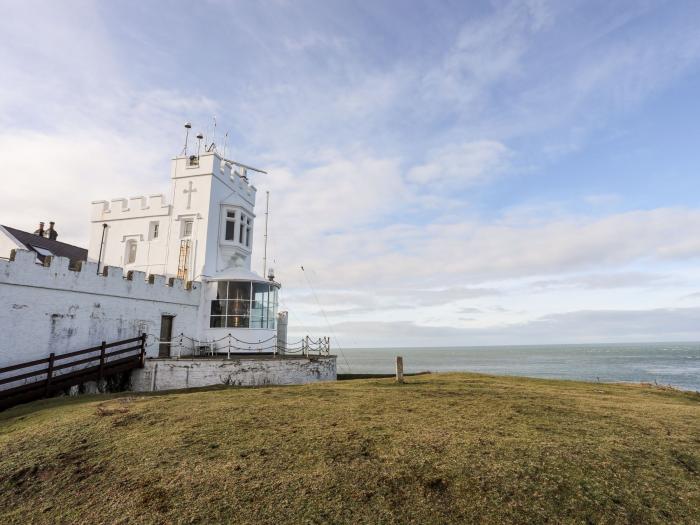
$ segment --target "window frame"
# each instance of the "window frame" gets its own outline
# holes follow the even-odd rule
[[[216,281],[216,298],[209,300],[209,329],[223,329],[236,328],[253,329],[276,330],[277,326],[278,299],[279,285],[268,281],[243,281],[232,280],[228,281]],[[247,294],[237,293],[233,295],[232,285],[236,285],[238,293],[243,289],[242,284],[247,285]],[[225,282],[226,294],[222,298],[222,286]]]
[[[158,240],[160,237],[160,221],[151,221],[149,224],[148,238],[150,242],[151,241]]]
[[[138,256],[138,243],[136,239],[129,239],[126,241],[124,261],[124,265],[131,265],[135,264]]]
[[[194,233],[194,218],[186,218],[182,220],[181,233],[181,238],[185,239],[186,238],[191,238]],[[188,223],[191,227],[189,233],[187,231],[187,227]]]
[[[252,239],[252,234],[254,219],[255,216],[239,205],[222,205],[220,215],[220,237],[219,242],[223,245],[234,246],[242,248],[247,251],[251,251]],[[227,239],[227,225],[232,223],[233,233],[233,239]],[[230,217],[229,214],[234,214],[236,217]]]

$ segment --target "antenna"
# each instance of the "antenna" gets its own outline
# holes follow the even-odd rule
[[[203,138],[203,134],[201,132],[197,134],[196,138],[198,139],[198,143],[197,156],[199,159],[201,147],[201,142]]]
[[[267,172],[263,170],[252,167],[232,160],[230,159],[224,158],[223,160],[232,164],[238,166],[247,170],[251,170],[259,173],[266,174],[267,174]]]
[[[267,254],[268,232],[269,208],[269,191],[266,191],[266,200],[265,223],[264,243],[263,270],[263,275],[267,274],[266,273],[267,267]],[[274,273],[273,276],[274,279]]]
[[[189,130],[190,130],[192,126],[190,122],[189,121],[184,124],[184,126],[186,130],[186,134],[183,151],[182,150],[182,155],[186,156],[187,154],[188,140]]]
[[[226,153],[228,136],[229,132],[227,131],[225,134],[223,146],[223,155],[224,159],[226,157]]]

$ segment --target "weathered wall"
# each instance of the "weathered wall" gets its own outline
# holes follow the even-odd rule
[[[148,359],[143,369],[132,371],[131,388],[135,391],[148,391],[190,388],[225,384],[241,386],[302,384],[321,381],[336,381],[336,356],[323,356],[322,357],[266,358],[247,357],[228,360],[220,359]]]
[[[195,325],[200,297],[199,283],[194,283],[195,289],[186,290],[182,281],[176,279],[170,287],[163,276],[152,276],[152,283],[147,282],[145,273],[133,272],[130,279],[125,278],[121,268],[107,267],[107,276],[96,274],[97,266],[93,263],[84,263],[80,271],[69,270],[67,258],[53,258],[49,267],[37,266],[33,252],[16,251],[14,261],[0,260],[0,332],[4,335],[0,340],[0,367],[44,357],[51,352],[61,353],[98,345],[102,340],[112,341],[133,337],[144,332],[159,336],[161,315],[174,315],[173,335],[182,332],[191,333]],[[148,355],[157,356],[158,346],[154,343],[148,347]]]

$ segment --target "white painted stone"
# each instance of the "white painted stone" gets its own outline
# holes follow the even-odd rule
[[[147,359],[144,368],[132,372],[131,387],[133,391],[142,392],[221,385],[244,386],[277,385],[287,385],[336,380],[336,356],[311,357],[257,358],[252,356],[232,359]]]
[[[62,353],[94,346],[103,341],[114,341],[138,336],[142,333],[159,334],[161,315],[175,315],[173,333],[187,330],[196,323],[201,292],[199,283],[187,291],[181,281],[176,281],[172,287],[165,285],[162,279],[151,285],[144,280],[143,274],[130,280],[123,278],[121,268],[108,268],[108,276],[96,275],[96,264],[84,263],[80,271],[68,270],[68,259],[56,257],[51,260],[50,266],[45,267],[35,263],[35,255],[28,251],[15,251],[15,261],[0,260],[0,328],[4,336],[0,341],[0,367],[45,357],[51,352]],[[157,356],[157,344],[150,344],[147,355]]]
[[[177,350],[170,355],[191,356],[196,343],[225,356],[230,352],[250,351],[252,358],[149,361],[145,369],[134,372],[134,383],[139,390],[188,387],[218,384],[293,384],[336,379],[335,357],[273,359],[253,356],[258,351],[274,351],[279,337],[272,323],[263,323],[260,313],[269,296],[270,312],[276,312],[276,293],[267,295],[259,287],[263,283],[277,291],[280,283],[272,283],[250,270],[256,188],[249,183],[244,171],[237,173],[233,164],[214,151],[202,153],[194,164],[187,155],[172,159],[170,198],[155,195],[94,201],[92,207],[88,260],[78,272],[68,269],[68,259],[56,257],[45,267],[36,264],[35,253],[17,250],[13,261],[0,260],[0,329],[5,336],[0,342],[0,367],[46,357],[50,352],[63,353],[141,335],[160,336],[161,316],[174,316],[172,334]],[[234,328],[245,315],[240,313],[240,292],[227,303],[228,327],[217,327],[221,315],[209,315],[219,304],[218,289],[222,281],[248,285],[259,293],[249,301],[250,326]],[[0,226],[0,253],[17,247]],[[158,343],[150,336],[147,357],[158,356]],[[230,213],[236,223],[232,240],[225,232]],[[286,342],[286,316],[283,331],[279,339]]]

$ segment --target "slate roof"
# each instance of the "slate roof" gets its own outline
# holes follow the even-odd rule
[[[80,247],[47,238],[10,227],[2,225],[3,228],[28,250],[35,252],[41,262],[47,254],[41,252],[45,250],[56,256],[65,257],[69,258],[71,266],[75,266],[77,262],[87,260],[88,250]]]

